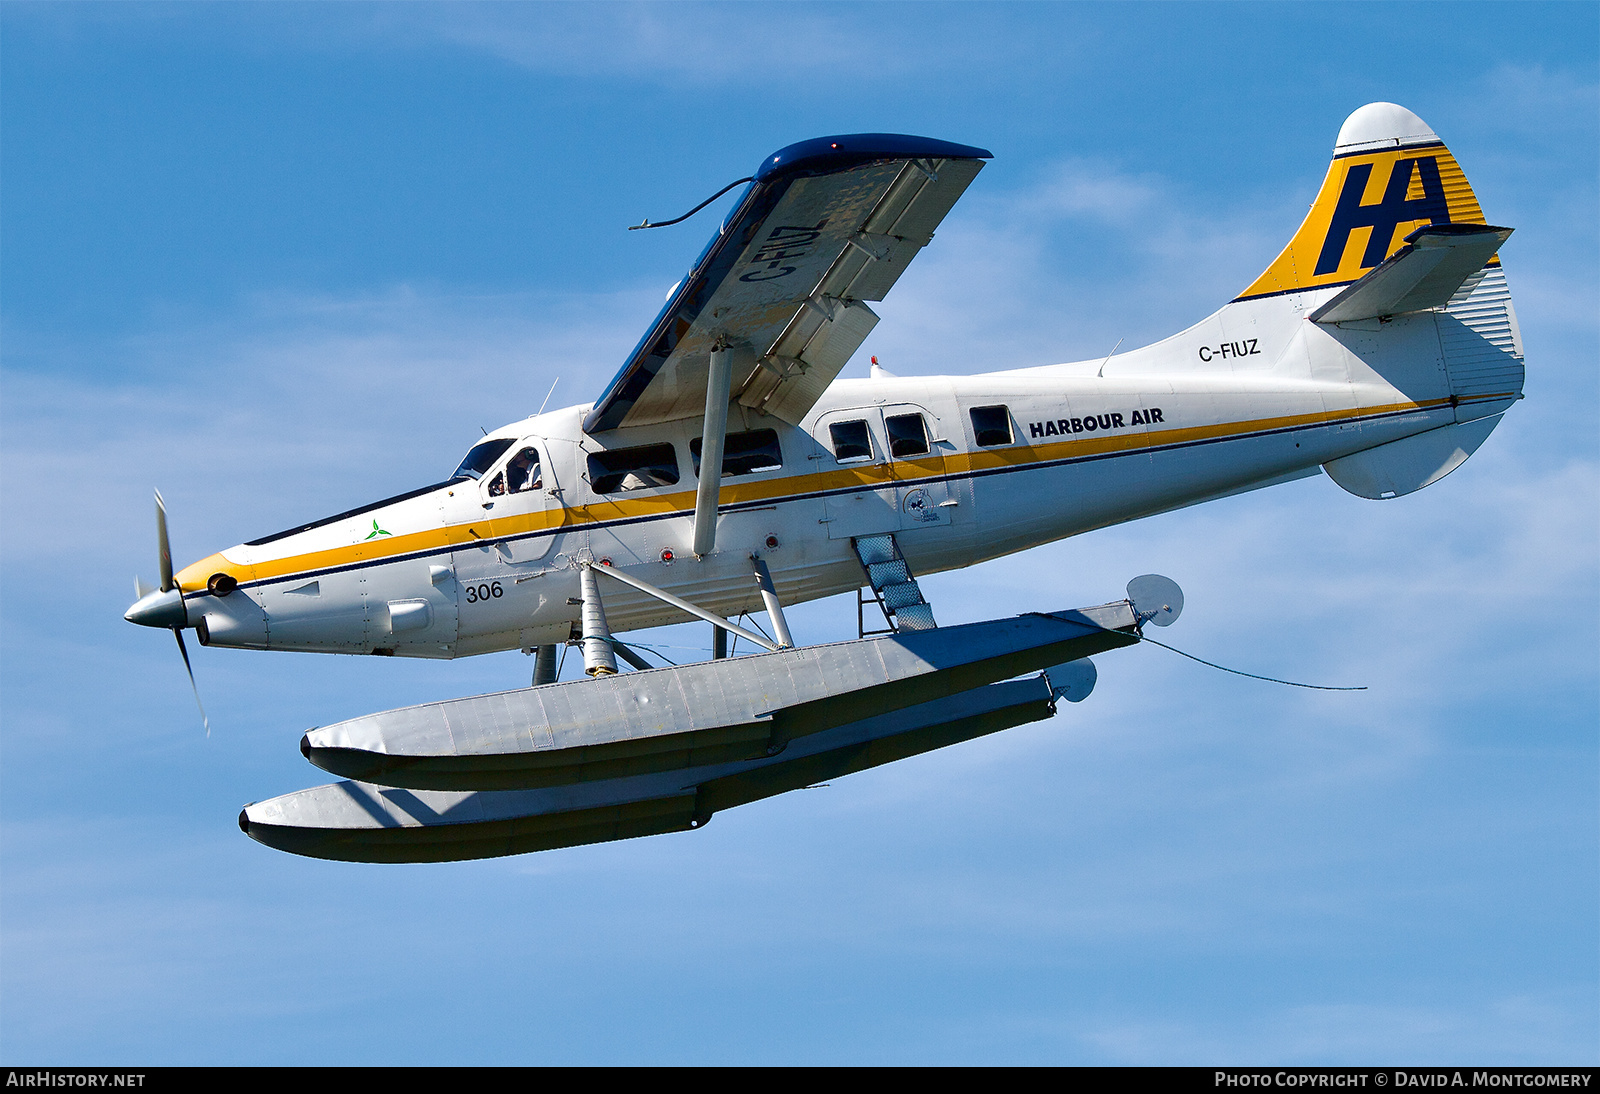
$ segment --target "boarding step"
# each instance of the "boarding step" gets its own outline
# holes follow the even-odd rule
[[[892,631],[932,630],[937,626],[933,614],[892,534],[853,537],[852,542],[872,589],[876,601]],[[865,630],[860,610],[865,601],[858,591],[858,626],[864,636]]]

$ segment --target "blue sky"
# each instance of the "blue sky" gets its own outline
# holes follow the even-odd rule
[[[0,8],[0,552],[0,1054],[27,1063],[1051,1062],[1123,1063],[1595,1062],[1600,1053],[1600,638],[1600,390],[1600,10],[1593,5],[6,5]],[[516,653],[439,664],[198,650],[195,667],[216,732],[204,738],[171,640],[122,622],[135,573],[155,574],[150,487],[164,490],[181,559],[439,478],[485,427],[552,405],[592,400],[712,230],[711,212],[680,228],[629,234],[624,225],[676,215],[788,142],[830,132],[904,131],[986,146],[996,157],[880,310],[884,320],[861,351],[904,373],[970,372],[1084,358],[1155,340],[1208,314],[1262,270],[1299,223],[1344,116],[1373,99],[1407,104],[1449,142],[1493,222],[1518,228],[1504,255],[1528,353],[1527,397],[1464,468],[1412,498],[1363,503],[1320,478],[1100,532],[924,583],[944,623],[1110,600],[1135,573],[1167,572],[1187,590],[1187,614],[1163,639],[1250,672],[1371,687],[1353,695],[1295,691],[1224,676],[1149,647],[1103,656],[1097,693],[1052,720],[720,815],[700,832],[485,862],[399,869],[312,862],[260,848],[233,827],[241,804],[323,781],[296,752],[304,729],[377,709],[521,684],[531,665]],[[834,600],[793,613],[803,640],[850,634],[854,605]],[[661,642],[704,644],[699,627],[663,632]]]

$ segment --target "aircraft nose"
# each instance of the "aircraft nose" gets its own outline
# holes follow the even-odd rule
[[[141,597],[125,613],[124,619],[139,625],[162,628],[182,627],[187,625],[187,614],[180,589],[175,588],[153,591]]]

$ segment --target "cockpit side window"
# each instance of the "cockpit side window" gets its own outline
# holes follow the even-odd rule
[[[488,485],[488,493],[492,496],[502,496],[509,492],[513,494],[529,491],[541,485],[539,450],[530,446],[524,448],[508,461],[503,469],[495,474]]]
[[[538,488],[541,484],[539,454],[535,448],[525,448],[510,460],[506,467],[507,485],[511,493],[519,493]]]
[[[454,481],[464,478],[479,479],[514,442],[512,438],[492,438],[475,445],[467,454],[451,477]]]

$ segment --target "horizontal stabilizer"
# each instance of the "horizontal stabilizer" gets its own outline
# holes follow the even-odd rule
[[[1509,228],[1467,224],[1443,224],[1421,227],[1407,236],[1405,246],[1309,316],[1313,321],[1328,324],[1383,317],[1445,306],[1469,276],[1483,268],[1514,230]]]

